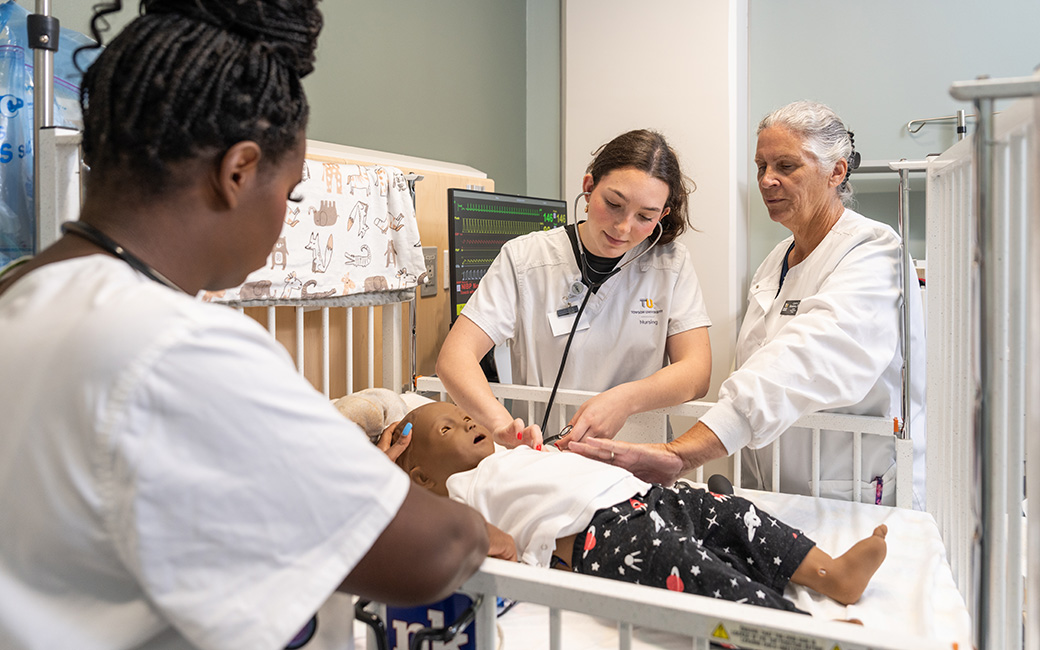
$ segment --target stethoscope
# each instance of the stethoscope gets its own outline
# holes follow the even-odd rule
[[[632,258],[610,271],[598,281],[592,281],[592,273],[596,271],[588,264],[578,227],[580,223],[575,226],[575,233],[579,255],[581,278],[571,283],[564,301],[568,306],[558,311],[557,316],[563,316],[575,312],[571,301],[584,294],[582,301],[578,308],[565,345],[557,375],[544,412],[541,430],[545,431],[563,373],[571,344],[579,322],[590,297],[600,286],[637,260],[655,246],[663,234],[663,228],[659,221],[656,225],[657,235],[651,245]],[[571,428],[569,424],[560,434],[543,439],[544,444],[550,444],[566,435]],[[573,204],[575,214],[577,214],[578,202],[581,197],[590,196],[592,192],[582,192],[575,196]],[[588,280],[588,285],[582,280]]]
[[[78,236],[94,244],[103,250],[122,260],[132,268],[151,280],[180,292],[185,293],[181,288],[120,245],[114,240],[92,225],[82,221],[69,221],[61,224],[61,233]]]

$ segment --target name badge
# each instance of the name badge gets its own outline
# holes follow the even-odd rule
[[[552,310],[546,313],[554,337],[569,334],[574,325],[574,321],[577,314],[576,308],[574,311],[566,310]],[[580,320],[576,331],[580,331],[590,328],[587,318],[584,322]]]
[[[801,300],[787,300],[784,304],[781,310],[780,315],[785,316],[791,316],[796,315]]]

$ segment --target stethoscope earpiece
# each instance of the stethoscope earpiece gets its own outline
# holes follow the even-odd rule
[[[575,223],[577,223],[578,203],[579,199],[583,196],[591,196],[591,192],[587,192],[583,191],[576,196],[573,203],[573,208]]]

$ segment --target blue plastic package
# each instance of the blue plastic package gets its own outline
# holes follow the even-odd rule
[[[33,50],[29,49],[26,22],[29,11],[10,0],[0,5],[0,268],[12,260],[34,252],[35,226],[33,187]],[[80,33],[61,29],[58,50],[54,55],[54,125],[79,129],[82,125],[79,97],[80,72],[73,63],[73,54],[77,48],[94,42]],[[82,53],[78,59],[85,68],[98,56],[98,49]]]
[[[456,593],[448,598],[439,602],[423,606],[407,608],[401,607],[387,607],[387,633],[390,650],[406,650],[410,647],[412,634],[423,628],[442,628],[456,620],[473,602],[469,596],[461,593]],[[474,632],[476,622],[459,632],[451,642],[450,647],[459,650],[476,650],[476,636]],[[446,643],[439,643],[441,647]]]

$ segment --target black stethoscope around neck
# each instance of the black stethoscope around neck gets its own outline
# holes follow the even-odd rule
[[[645,249],[629,260],[618,266],[610,271],[598,281],[592,281],[592,273],[594,269],[588,264],[580,233],[580,223],[575,224],[575,236],[579,253],[579,263],[582,280],[571,285],[572,289],[570,295],[578,295],[574,289],[575,285],[580,285],[584,296],[574,318],[561,358],[560,364],[549,399],[546,404],[542,422],[541,429],[544,435],[552,407],[554,403],[574,335],[581,317],[590,298],[594,291],[650,250],[657,244],[663,234],[663,228],[659,221],[656,225],[657,235],[653,242]],[[590,196],[592,192],[580,192],[575,198],[573,203],[575,215],[577,213],[578,200],[583,196]]]
[[[182,293],[187,293],[170,280],[141,260],[100,230],[92,225],[82,221],[69,221],[61,224],[61,233],[81,237],[128,264],[132,268],[151,280]]]

